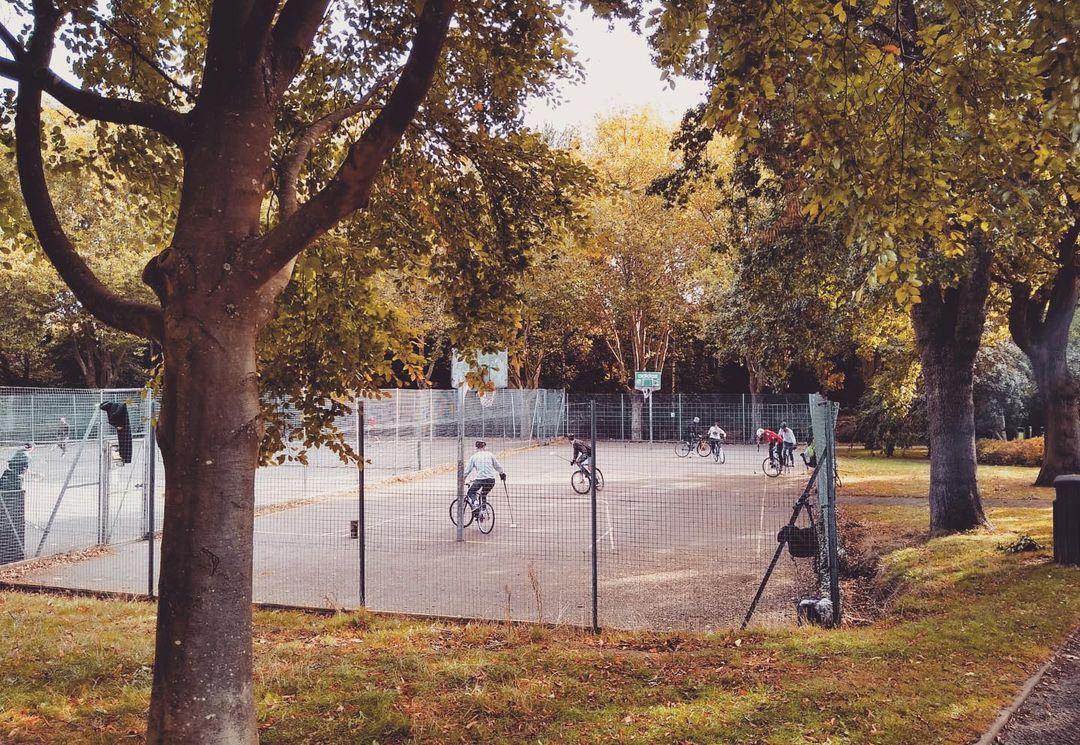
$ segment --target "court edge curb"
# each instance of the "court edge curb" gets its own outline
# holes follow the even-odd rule
[[[994,745],[998,737],[1021,706],[1026,702],[1049,669],[1058,658],[1064,648],[1068,646],[1071,640],[1080,636],[1080,627],[1077,627],[1068,635],[1060,646],[1056,648],[1046,661],[1026,682],[1012,702],[1002,710],[992,725],[974,745]]]

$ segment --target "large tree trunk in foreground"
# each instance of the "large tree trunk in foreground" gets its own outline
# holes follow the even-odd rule
[[[911,314],[921,361],[928,403],[930,458],[930,529],[937,533],[967,530],[986,524],[977,483],[973,394],[974,362],[983,333],[990,282],[990,254],[981,246],[976,246],[967,275],[955,286],[947,288],[932,284],[923,288],[921,302],[914,306]]]
[[[251,627],[254,480],[260,437],[254,325],[248,320],[226,326],[220,319],[198,320],[169,312],[166,317],[164,398],[159,428],[166,480],[166,488],[153,691],[147,740],[152,743],[253,743],[258,741],[254,712]]]
[[[1042,286],[1034,290],[1027,284],[1019,283],[1012,287],[1009,314],[1009,328],[1014,341],[1029,358],[1043,405],[1045,429],[1043,464],[1036,481],[1037,486],[1051,486],[1058,475],[1080,472],[1080,387],[1068,366],[1067,355],[1070,329],[1080,296],[1080,272],[1075,265],[1077,236],[1080,231],[1080,220],[1075,220],[1059,241],[1057,254],[1058,264],[1053,276]]]

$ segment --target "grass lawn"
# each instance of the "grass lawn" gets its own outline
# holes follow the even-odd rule
[[[857,497],[926,497],[929,489],[929,464],[925,448],[914,448],[889,458],[860,449],[850,449],[841,445],[838,449],[838,468],[842,481],[841,495]],[[1035,467],[979,465],[978,472],[980,489],[984,500],[1051,500],[1055,497],[1052,487],[1032,487],[1039,469]]]
[[[294,612],[259,612],[256,623],[258,709],[265,743],[528,742],[969,743],[984,730],[1027,677],[1080,621],[1080,571],[1050,565],[1046,551],[1008,555],[998,548],[1022,532],[1048,544],[1050,525],[1047,509],[991,509],[996,530],[911,542],[926,526],[924,507],[855,505],[849,509],[885,552],[880,573],[892,593],[876,624],[835,629],[782,629],[708,636],[606,632],[598,637],[575,630],[402,620],[363,613],[322,617]],[[0,594],[0,742],[108,743],[139,739],[149,694],[153,605],[12,593]]]

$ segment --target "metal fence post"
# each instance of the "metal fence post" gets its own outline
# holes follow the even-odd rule
[[[678,411],[677,422],[677,427],[676,440],[683,432],[683,394],[679,393],[677,396],[677,407]]]
[[[825,400],[825,417],[824,426],[827,452],[825,472],[827,502],[825,506],[827,542],[829,565],[829,586],[833,617],[832,622],[835,627],[841,620],[841,604],[839,581],[837,520],[836,515],[836,478],[835,474],[836,452],[834,433],[834,403]]]
[[[147,443],[144,449],[147,460],[146,474],[147,506],[147,532],[148,554],[147,593],[150,598],[155,597],[154,575],[155,571],[155,536],[156,518],[155,513],[156,485],[155,481],[156,461],[156,429],[153,419],[153,390],[147,389],[147,422],[146,433]]]
[[[649,407],[648,405],[649,427],[649,440],[650,444],[653,443],[653,396],[651,391],[648,399]]]
[[[625,441],[625,394],[620,393],[620,440]]]
[[[31,432],[30,441],[36,445],[37,445],[35,415],[35,398],[32,393],[29,398],[30,420],[30,426]]]
[[[358,520],[357,527],[358,549],[359,603],[361,607],[366,607],[366,551],[365,506],[366,488],[365,477],[366,466],[365,453],[365,419],[364,402],[361,398],[357,403],[356,412],[358,466]]]
[[[597,513],[597,457],[596,426],[596,401],[594,397],[590,403],[591,447],[590,470],[590,504],[591,526],[591,591],[592,613],[592,628],[594,632],[599,632],[598,603],[598,536]]]
[[[464,542],[464,458],[465,400],[467,393],[467,388],[463,385],[458,392],[458,433],[457,456],[457,501],[456,542]]]

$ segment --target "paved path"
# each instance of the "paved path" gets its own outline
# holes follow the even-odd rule
[[[1012,715],[1002,731],[992,742],[1001,745],[1075,745],[1080,742],[1080,632],[1079,630],[1061,650],[1028,696]]]

